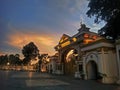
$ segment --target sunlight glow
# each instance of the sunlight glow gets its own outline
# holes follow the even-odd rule
[[[66,58],[66,62],[70,62],[72,57],[73,57],[73,54],[74,50],[70,50],[67,54]]]
[[[94,41],[91,39],[85,39],[84,42],[84,44],[88,44],[89,43]]]
[[[28,75],[29,78],[32,78],[33,74],[33,72],[29,72]]]
[[[37,57],[36,59],[32,59],[30,63],[32,65],[34,65],[38,63],[39,59]]]
[[[55,38],[51,35],[45,35],[47,34],[43,35],[42,35],[38,33],[27,33],[19,32],[15,32],[11,34],[8,36],[8,41],[6,41],[4,42],[12,46],[17,48],[22,49],[24,45],[28,44],[30,42],[34,42],[35,44],[41,52],[46,53],[46,52],[52,54],[54,54],[54,48],[53,48],[56,44],[57,43],[56,38]]]
[[[62,44],[61,43],[61,47],[64,47],[70,44],[70,41],[67,41]]]
[[[77,38],[75,38],[71,39],[75,42],[77,41]]]

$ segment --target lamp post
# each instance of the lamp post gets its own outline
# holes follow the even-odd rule
[[[10,64],[8,61],[7,63],[8,67]]]
[[[9,69],[10,64],[11,63],[7,62],[7,69]]]

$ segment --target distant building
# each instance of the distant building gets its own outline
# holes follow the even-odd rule
[[[58,60],[58,54],[56,53],[55,55],[51,56],[50,55],[49,63],[47,65],[48,72],[52,74],[60,74],[59,66],[60,68],[59,64],[60,66],[60,64]]]
[[[58,51],[58,59],[60,63],[60,74],[65,74],[74,76],[76,78],[80,78],[88,80],[89,79],[94,79],[99,81],[103,83],[114,83],[118,81],[118,78],[120,78],[120,69],[118,74],[118,69],[120,66],[120,64],[118,68],[118,64],[120,61],[119,57],[116,57],[116,49],[117,51],[117,55],[120,56],[120,46],[118,43],[116,47],[115,46],[115,45],[109,41],[104,38],[100,36],[96,33],[90,31],[89,29],[85,24],[81,24],[81,28],[77,30],[79,32],[71,37],[65,34],[62,36],[58,44],[58,45],[55,46],[55,50]],[[116,59],[118,58],[119,60]],[[119,77],[118,75],[119,73]]]

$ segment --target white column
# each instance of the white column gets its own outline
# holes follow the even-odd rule
[[[117,57],[118,69],[118,78],[119,78],[117,82],[117,84],[120,84],[120,54],[119,49],[120,51],[120,45],[116,45]]]
[[[75,62],[77,67],[77,71],[75,73],[74,77],[77,78],[81,78],[81,76],[79,70],[79,62],[77,61]]]
[[[87,77],[86,64],[85,60],[86,61],[85,59],[86,55],[84,55],[83,58],[83,73],[85,74],[84,79],[87,80],[88,79]]]
[[[103,47],[101,51],[102,55],[102,59],[101,57],[102,63],[102,72],[100,73],[105,74],[106,72],[106,70],[105,59],[106,61],[105,57],[104,50]],[[103,77],[103,83],[105,83],[105,77]]]

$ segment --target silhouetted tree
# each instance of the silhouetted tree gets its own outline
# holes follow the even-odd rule
[[[32,42],[30,42],[30,43],[24,46],[22,50],[22,54],[23,54],[25,58],[23,59],[23,63],[26,64],[28,64],[32,58],[33,59],[34,59],[38,56],[39,52],[39,51],[36,45]]]
[[[0,65],[7,65],[8,61],[10,64],[11,65],[21,65],[22,61],[20,59],[20,55],[18,54],[13,55],[15,54],[13,54],[9,54],[11,55],[1,55],[0,58]]]
[[[20,59],[20,55],[19,54],[15,54],[15,60],[16,60],[15,64],[17,65],[21,65],[22,64],[22,60]]]
[[[14,56],[14,54],[10,54],[8,57],[8,61],[10,64],[11,65],[20,65],[21,60],[20,59],[20,55],[19,54],[15,54]]]
[[[8,62],[12,65],[14,65],[16,61],[14,55],[12,54],[10,54],[8,60]]]
[[[39,61],[38,62],[38,71],[41,72],[41,70],[42,58],[44,57],[39,54],[38,57]]]
[[[0,65],[7,65],[8,59],[8,55],[1,55],[0,58]]]
[[[119,25],[120,21],[120,0],[89,0],[89,2],[88,7],[91,8],[87,11],[86,15],[87,13],[88,17],[94,16],[96,17],[95,19],[95,23],[99,23],[101,21],[99,20],[103,20],[107,23],[106,24],[101,30],[100,29],[98,33],[103,36],[108,37],[112,37],[112,39],[116,39],[119,35],[120,37],[120,29]]]

